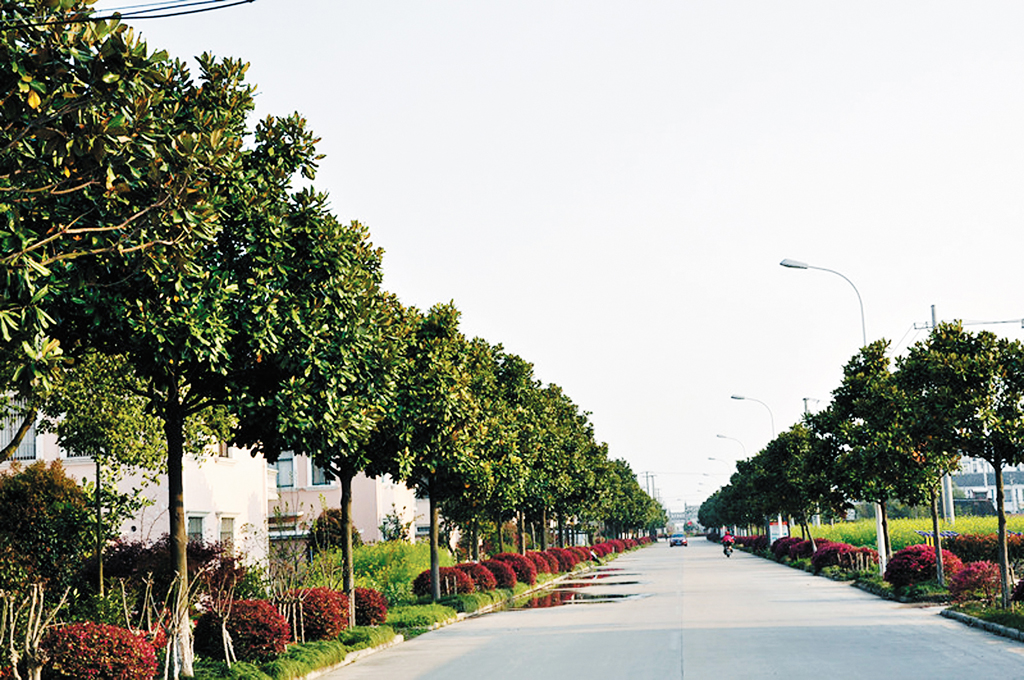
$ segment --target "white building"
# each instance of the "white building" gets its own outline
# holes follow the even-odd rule
[[[995,476],[993,467],[987,462],[981,459],[965,457],[961,459],[959,472],[952,476],[957,487],[964,492],[968,499],[988,499],[994,506],[996,499]],[[1024,513],[1024,465],[1006,466],[1003,470],[1003,480],[1005,499],[1005,508],[1008,513]]]
[[[262,455],[252,457],[247,451],[231,447],[214,447],[200,460],[187,455],[184,462],[184,503],[188,535],[209,541],[228,541],[250,559],[259,560],[267,555],[267,508],[276,495],[276,471],[266,465]],[[0,471],[6,471],[15,463],[27,466],[38,460],[47,462],[60,461],[69,477],[82,481],[95,480],[96,467],[92,457],[71,455],[57,446],[55,434],[37,434],[34,427],[19,447],[12,461],[0,464]],[[121,535],[132,540],[153,541],[169,531],[167,488],[162,484],[147,484],[139,477],[124,479],[119,486],[122,492],[138,490],[153,503],[122,525]],[[0,447],[11,441],[14,425],[0,431]]]

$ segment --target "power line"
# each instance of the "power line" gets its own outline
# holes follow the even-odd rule
[[[255,2],[255,0],[192,0],[188,1],[172,0],[168,2],[148,3],[127,6],[123,8],[115,8],[100,14],[90,11],[59,16],[55,14],[49,17],[18,20],[8,20],[0,22],[0,28],[6,29],[94,22],[116,19],[157,19],[203,13]]]

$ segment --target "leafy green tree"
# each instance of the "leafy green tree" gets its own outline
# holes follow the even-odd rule
[[[371,446],[397,452],[402,455],[388,458],[388,472],[397,479],[403,479],[416,488],[418,495],[429,498],[430,544],[433,600],[440,598],[438,541],[439,509],[449,499],[458,498],[479,479],[481,468],[476,452],[484,432],[479,405],[473,393],[469,343],[458,329],[459,313],[453,304],[438,304],[425,314],[409,309],[409,341],[404,345],[405,364],[393,404],[371,441]]]
[[[882,511],[883,545],[887,557],[891,552],[886,505],[890,499],[912,499],[918,497],[924,485],[921,466],[908,453],[912,448],[904,419],[905,403],[890,367],[890,361],[886,354],[889,341],[879,340],[861,349],[844,368],[844,378],[841,386],[834,391],[831,404],[811,420],[816,433],[821,439],[820,446],[831,448],[825,456],[835,461],[836,485],[849,498],[857,498],[874,502]]]
[[[61,17],[88,17],[90,0],[6,0],[0,4],[0,73],[0,216],[0,378],[7,394],[14,394],[22,426],[14,440],[0,452],[0,461],[9,458],[35,420],[42,401],[62,367],[62,355],[78,344],[56,336],[52,298],[98,284],[105,262],[134,254],[171,266],[182,266],[215,229],[219,199],[212,182],[230,169],[242,139],[232,133],[233,110],[248,96],[223,82],[193,83],[184,65],[148,48],[120,21],[62,22]],[[210,107],[210,88],[218,90],[218,105]]]
[[[969,333],[956,323],[937,325],[926,342],[912,348],[901,368],[901,379],[915,393],[914,412],[914,427],[916,450],[921,457],[949,457],[944,464],[934,465],[935,475],[951,465],[951,451],[985,460],[995,469],[996,496],[1003,607],[1010,607],[1011,587],[1007,543],[1003,468],[1024,462],[1024,347],[1019,342],[1001,339],[988,332]]]

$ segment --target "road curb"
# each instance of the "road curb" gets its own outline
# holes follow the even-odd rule
[[[941,616],[955,620],[966,625],[984,630],[988,632],[1015,640],[1020,642],[1024,642],[1024,631],[1012,628],[967,615],[950,609],[945,609],[940,612]]]

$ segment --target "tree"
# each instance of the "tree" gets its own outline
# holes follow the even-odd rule
[[[194,250],[214,233],[219,200],[211,182],[231,169],[242,138],[232,132],[233,107],[244,106],[247,93],[222,82],[206,84],[221,91],[218,104],[212,108],[181,62],[171,61],[164,52],[152,52],[119,20],[62,22],[90,15],[89,0],[6,0],[0,4],[0,73],[0,210],[0,376],[7,394],[13,394],[22,425],[17,437],[0,452],[0,461],[10,457],[33,422],[49,387],[59,375],[69,344],[55,335],[52,297],[95,285],[106,259],[147,254],[169,266],[185,266]]]
[[[453,304],[435,305],[425,316],[410,310],[411,332],[405,350],[405,367],[395,401],[375,439],[375,445],[404,453],[392,460],[389,471],[393,477],[407,480],[422,495],[429,499],[432,598],[440,599],[438,543],[438,511],[447,499],[458,497],[481,471],[475,452],[483,432],[478,405],[472,391],[469,346],[458,328],[459,314]]]
[[[835,462],[836,484],[848,498],[857,498],[875,502],[882,512],[883,546],[886,559],[891,552],[886,507],[887,500],[916,498],[924,484],[920,467],[908,453],[912,447],[903,420],[904,403],[886,355],[889,341],[879,340],[861,349],[844,368],[843,382],[833,393],[833,399],[829,407],[811,418],[813,429],[821,439],[820,445],[831,449],[826,456]]]
[[[938,325],[925,343],[914,347],[901,367],[902,379],[916,393],[914,427],[921,455],[951,456],[953,452],[986,460],[995,470],[999,552],[1002,586],[1002,606],[1009,608],[1011,591],[1007,545],[1003,467],[1024,462],[1024,347],[1019,342],[1000,339],[988,332],[974,334],[964,331],[959,323]]]

